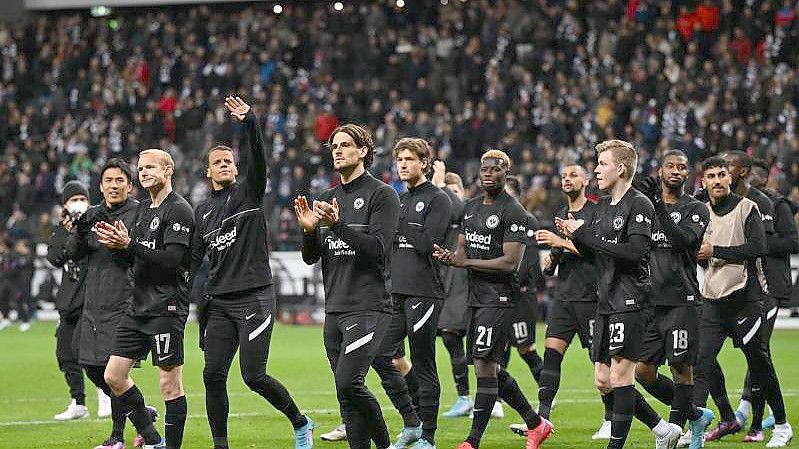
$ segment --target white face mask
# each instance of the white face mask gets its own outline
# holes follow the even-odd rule
[[[77,215],[81,214],[87,211],[88,207],[88,202],[84,201],[77,201],[69,204],[67,209],[70,214]]]

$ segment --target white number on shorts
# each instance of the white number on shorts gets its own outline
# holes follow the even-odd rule
[[[477,337],[475,341],[476,345],[487,346],[491,346],[493,327],[477,326]]]
[[[528,335],[528,327],[526,322],[515,322],[517,323],[513,323],[514,332],[515,332],[516,339],[523,339],[527,337]]]
[[[610,338],[609,339],[610,343],[624,343],[625,339],[624,330],[624,323],[609,323]]]
[[[688,334],[687,330],[673,330],[673,345],[675,350],[684,350],[688,348]]]
[[[156,351],[159,355],[163,354],[168,353],[170,344],[170,340],[171,336],[168,332],[164,334],[157,334],[154,336],[156,345]],[[163,346],[160,344],[163,343]]]

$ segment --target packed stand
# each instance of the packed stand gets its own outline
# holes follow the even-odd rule
[[[217,141],[238,147],[243,130],[226,118],[221,99],[232,92],[252,100],[262,121],[272,160],[267,199],[273,250],[298,250],[302,238],[289,205],[298,192],[319,193],[337,180],[323,142],[338,123],[354,121],[374,130],[379,153],[372,171],[400,190],[401,185],[392,166],[390,149],[400,136],[426,137],[449,168],[464,175],[468,195],[474,194],[479,155],[486,147],[504,148],[512,158],[523,185],[522,204],[547,225],[561,201],[558,172],[564,161],[577,161],[593,169],[595,142],[612,137],[627,139],[640,149],[642,169],[651,172],[657,155],[670,148],[683,148],[694,165],[723,149],[743,149],[771,163],[774,189],[799,200],[799,141],[796,134],[799,99],[797,7],[788,1],[655,2],[645,0],[580,2],[490,1],[413,2],[401,9],[393,3],[346,2],[341,12],[324,3],[286,5],[281,15],[273,13],[271,4],[117,9],[111,17],[93,18],[86,12],[35,13],[27,21],[0,24],[0,209],[5,239],[0,249],[4,290],[19,284],[17,264],[28,266],[60,217],[55,206],[65,182],[75,179],[91,185],[92,202],[99,200],[97,171],[108,158],[119,155],[134,163],[138,150],[155,147],[169,151],[177,162],[176,190],[195,205],[208,194],[204,154]],[[28,304],[27,293],[10,301]]]

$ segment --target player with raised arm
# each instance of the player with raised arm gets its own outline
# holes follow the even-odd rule
[[[209,198],[197,206],[194,214],[197,226],[192,247],[192,272],[196,271],[206,255],[209,262],[209,275],[205,289],[206,299],[201,337],[205,358],[203,377],[206,389],[206,410],[215,449],[228,449],[227,424],[229,409],[226,385],[229,368],[238,349],[241,374],[246,385],[287,417],[295,432],[295,449],[312,448],[313,422],[301,413],[288,391],[278,380],[265,373],[276,312],[275,295],[268,256],[266,223],[262,206],[267,178],[267,157],[258,120],[250,106],[238,97],[226,97],[224,106],[236,120],[244,124],[248,145],[242,152],[238,167],[231,148],[221,145],[212,146],[207,155],[207,176],[211,179],[212,191]],[[243,173],[239,180],[239,167]]]
[[[369,132],[361,126],[346,124],[334,129],[328,141],[334,167],[341,177],[341,184],[325,192],[310,206],[303,195],[294,202],[295,213],[304,233],[302,250],[303,260],[309,265],[321,260],[325,292],[325,308],[324,343],[327,357],[334,375],[337,395],[350,447],[354,449],[369,448],[371,439],[379,449],[393,448],[379,403],[363,381],[380,348],[391,319],[392,303],[390,295],[389,276],[393,240],[399,217],[399,201],[397,193],[389,186],[375,178],[367,170],[374,157],[374,142]]]
[[[466,268],[469,272],[471,319],[469,330],[470,351],[475,367],[477,386],[471,431],[459,449],[478,449],[495,401],[499,397],[520,414],[528,428],[526,449],[538,449],[553,431],[550,421],[541,418],[532,408],[513,377],[500,366],[511,339],[511,327],[515,314],[515,305],[519,298],[518,268],[524,254],[527,222],[527,214],[520,204],[505,191],[506,178],[510,169],[510,160],[504,152],[490,149],[481,156],[480,179],[485,193],[467,202],[464,209],[464,216],[457,250],[453,251],[436,245],[435,258],[454,267]]]

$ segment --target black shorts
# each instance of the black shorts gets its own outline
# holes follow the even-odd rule
[[[584,302],[556,300],[549,311],[548,321],[546,333],[546,338],[556,338],[571,343],[575,334],[577,334],[583,348],[590,348],[591,346],[597,307],[597,302]]]
[[[485,307],[472,307],[471,320],[468,334],[469,352],[472,359],[488,359],[501,364],[510,340],[512,325],[515,314],[515,308]]]
[[[668,360],[669,365],[685,364],[695,366],[698,349],[698,340],[700,308],[695,305],[685,305],[683,306],[655,306],[654,315],[647,328],[643,343],[643,349],[640,360],[657,366],[664,364]]]
[[[186,317],[170,316],[148,317],[134,317],[126,314],[120,321],[118,325],[113,346],[112,355],[135,360],[142,360],[146,358],[148,352],[152,352],[152,362],[154,366],[178,366],[184,364],[184,354],[183,341]]]
[[[510,345],[518,347],[524,347],[535,343],[536,339],[535,334],[537,318],[537,298],[535,289],[529,290],[522,290],[519,296],[519,300],[516,305],[514,317],[511,328],[512,333],[510,340]]]
[[[612,357],[619,357],[636,362],[640,359],[646,328],[651,316],[651,310],[643,310],[613,314],[609,315],[596,314],[591,350],[591,357],[593,362],[598,363],[610,364]]]
[[[736,301],[724,302],[716,302],[706,301],[702,308],[700,331],[703,340],[714,341],[722,341],[728,337],[732,339],[734,347],[738,348],[748,345],[753,340],[762,345],[761,334],[765,317],[762,312],[761,304],[757,301],[740,302]]]

